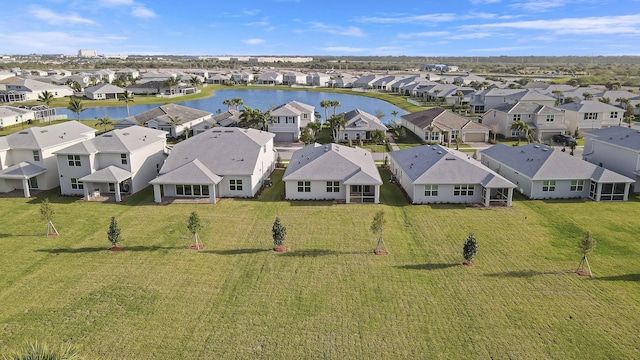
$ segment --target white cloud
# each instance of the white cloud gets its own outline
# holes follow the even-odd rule
[[[264,43],[264,41],[263,39],[253,38],[249,38],[251,39],[246,39],[242,41],[244,44],[251,45],[256,45]]]
[[[157,16],[156,13],[149,9],[141,5],[137,5],[132,8],[132,10],[131,14],[136,17],[143,18],[153,18]]]
[[[260,11],[259,9],[244,9],[243,8],[242,13],[249,16],[254,16],[261,12]]]
[[[640,34],[640,14],[635,15],[613,16],[578,18],[569,18],[550,20],[538,20],[514,22],[495,23],[475,25],[467,25],[459,27],[463,29],[475,30],[482,29],[516,29],[525,30],[548,31],[558,34],[589,35],[620,34]]]
[[[470,0],[470,4],[471,3],[475,5],[481,4],[481,5],[485,4],[489,4],[498,3],[502,1],[500,0]]]
[[[64,14],[55,12],[51,10],[37,6],[33,6],[28,10],[34,18],[45,21],[52,25],[77,24],[94,24],[94,21],[89,19],[83,18],[78,15],[74,13]]]
[[[523,46],[521,47],[515,46],[511,47],[502,47],[486,48],[470,49],[467,51],[472,52],[484,52],[499,53],[503,53],[515,51],[533,49],[537,48],[538,47],[530,46]]]
[[[509,5],[509,7],[521,9],[525,11],[534,12],[543,12],[558,8],[559,7],[563,7],[567,4],[568,0],[531,0]]]
[[[134,5],[134,1],[132,0],[101,0],[101,1],[97,3],[101,6],[106,7],[130,6]]]
[[[0,34],[0,40],[3,44],[3,48],[8,52],[13,48],[16,53],[27,53],[31,52],[40,53],[52,53],[75,54],[79,48],[91,45],[108,43],[113,42],[120,42],[126,40],[126,38],[120,37],[111,37],[103,38],[91,35],[80,35],[63,32],[51,31],[39,32],[34,31],[30,32],[18,32],[7,34]]]
[[[311,22],[312,30],[315,30],[335,35],[352,36],[357,37],[361,37],[365,36],[365,35],[360,28],[352,26],[345,27],[336,25],[330,25],[318,22]]]
[[[361,17],[356,19],[356,21],[366,23],[377,23],[392,24],[415,23],[443,22],[446,22],[460,19],[460,15],[452,13],[440,13],[438,14],[433,14],[415,15],[407,16],[385,17]]]
[[[402,33],[398,34],[398,37],[403,39],[420,38],[430,38],[443,37],[448,35],[451,33],[444,31],[430,31],[430,32],[408,33]]]

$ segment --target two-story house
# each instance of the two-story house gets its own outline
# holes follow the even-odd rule
[[[301,131],[308,124],[315,121],[315,107],[295,101],[291,101],[274,108],[271,112],[271,123],[268,127],[268,131],[274,133],[275,137],[274,141],[279,142],[288,142],[295,141],[300,137]]]
[[[557,107],[565,112],[565,119],[568,129],[573,132],[577,129],[582,130],[590,130],[613,126],[619,126],[622,122],[624,114],[624,110],[618,107],[595,100],[583,100],[583,101],[564,104]]]
[[[564,112],[555,108],[535,103],[523,102],[519,102],[515,104],[504,104],[488,111],[482,115],[482,124],[488,126],[496,124],[500,127],[495,131],[505,137],[519,137],[518,131],[511,128],[514,122],[521,121],[527,124],[529,128],[535,131],[535,138],[539,140],[547,140],[558,134],[564,134],[568,128],[565,122]]]
[[[25,197],[31,197],[31,190],[47,190],[60,186],[60,180],[55,153],[56,151],[74,144],[90,139],[95,136],[96,129],[87,126],[75,121],[71,121],[43,127],[32,127],[0,138],[0,192],[4,193],[22,189]]]
[[[134,126],[127,128],[110,131],[99,136],[56,151],[57,166],[60,177],[61,195],[80,195],[89,200],[106,195],[113,195],[116,202],[120,202],[123,195],[131,195],[143,189],[149,185],[149,181],[155,178],[165,160],[166,142],[165,132],[138,126]]]

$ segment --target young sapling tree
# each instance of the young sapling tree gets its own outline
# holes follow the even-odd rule
[[[119,244],[122,240],[121,230],[115,218],[116,217],[111,217],[109,229],[107,233],[108,239],[109,241],[112,245],[112,249],[118,248]]]
[[[47,221],[47,231],[46,236],[55,236],[59,235],[55,227],[52,222],[54,214],[54,210],[50,203],[48,198],[45,198],[41,204],[40,211],[41,219]]]
[[[592,277],[592,272],[587,258],[587,254],[591,252],[595,248],[596,240],[591,236],[589,231],[586,231],[583,237],[579,243],[579,249],[582,255],[582,258],[578,267],[576,273],[580,275]]]
[[[465,260],[462,265],[470,266],[474,266],[473,259],[477,255],[478,249],[477,241],[473,233],[470,233],[467,239],[464,244],[463,249],[463,257]]]
[[[276,217],[272,227],[272,236],[274,244],[274,251],[283,252],[287,250],[286,246],[284,246],[284,240],[286,236],[286,227],[281,224],[279,217]]]
[[[199,238],[198,231],[202,228],[202,224],[197,213],[192,211],[189,217],[187,226],[189,231],[191,232],[194,237],[195,241],[195,246],[191,246],[191,248],[198,250],[202,249],[204,246],[200,241],[199,243]]]
[[[376,248],[373,252],[377,255],[387,255],[388,253],[383,238],[383,234],[384,226],[386,223],[385,214],[382,210],[376,213],[371,224],[370,229],[372,233],[379,236],[378,239]]]

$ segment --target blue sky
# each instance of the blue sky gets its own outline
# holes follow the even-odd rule
[[[153,0],[26,0],[22,1],[3,1],[0,22],[0,54],[58,53],[75,55],[80,48],[96,49],[101,54],[252,55],[327,55],[346,56],[386,55],[427,56],[628,55],[640,55],[640,0],[459,0],[440,1],[278,0],[244,1],[189,0],[177,1]]]

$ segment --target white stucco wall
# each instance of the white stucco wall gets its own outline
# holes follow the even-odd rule
[[[298,181],[292,181],[285,181],[285,189],[286,199],[291,200],[324,200],[345,199],[346,195],[344,183],[340,182],[340,192],[337,193],[333,192],[327,192],[327,180],[319,181],[310,181],[311,185],[311,192],[298,192]]]

